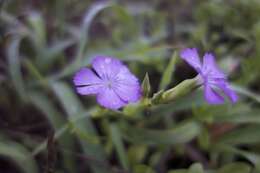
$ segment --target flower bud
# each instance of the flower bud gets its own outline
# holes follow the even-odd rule
[[[146,73],[144,79],[142,83],[142,88],[143,96],[147,98],[147,96],[148,98],[151,91],[151,87],[148,73]]]
[[[194,77],[196,78],[190,79],[185,80],[173,88],[170,89],[162,93],[160,100],[159,98],[159,103],[168,103],[174,101],[179,98],[182,97],[191,92],[195,89],[201,85],[199,79],[199,77]]]

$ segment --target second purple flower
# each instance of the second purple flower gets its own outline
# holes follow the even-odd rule
[[[213,104],[220,104],[224,103],[224,99],[222,95],[218,92],[216,91],[220,90],[226,95],[227,95],[231,102],[233,103],[237,102],[238,98],[237,94],[233,91],[228,83],[226,75],[220,70],[215,61],[215,60],[214,56],[210,53],[205,53],[204,57],[203,58],[203,63],[201,63],[198,53],[196,48],[188,48],[183,50],[180,54],[181,58],[183,59],[195,69],[199,74],[202,84],[203,82],[204,88],[204,96],[208,103]]]

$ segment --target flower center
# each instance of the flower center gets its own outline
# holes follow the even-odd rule
[[[106,86],[111,89],[113,85],[113,82],[111,80],[107,80],[105,83]]]

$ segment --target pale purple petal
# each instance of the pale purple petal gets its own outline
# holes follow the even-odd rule
[[[182,50],[180,54],[180,57],[183,59],[189,64],[193,67],[194,67],[197,72],[201,72],[200,71],[202,67],[201,62],[199,57],[198,52],[196,48],[187,48],[183,50]]]
[[[92,62],[92,65],[94,69],[97,73],[102,79],[110,79],[114,77],[117,73],[118,73],[119,69],[124,65],[117,59],[105,56],[98,56],[94,58]]]
[[[141,95],[141,90],[139,85],[129,85],[123,84],[119,84],[115,87],[115,91],[119,97],[123,100],[127,102],[136,102],[140,99]]]
[[[238,101],[238,95],[232,90],[230,86],[227,82],[223,80],[224,81],[218,81],[220,82],[216,83],[216,87],[217,85],[225,94],[226,95],[227,95],[231,102],[234,103]]]
[[[220,104],[224,103],[224,98],[215,91],[213,90],[209,84],[205,83],[204,86],[204,96],[206,100],[209,104]]]
[[[116,76],[115,85],[115,91],[124,101],[131,102],[136,102],[140,99],[141,95],[141,88],[138,79],[130,72],[126,66],[122,66]]]
[[[215,60],[214,56],[210,53],[205,53],[204,57],[203,58],[203,62],[202,73],[208,75],[209,78],[226,78],[225,74],[220,70],[215,61]]]
[[[114,92],[114,90],[113,89],[105,87],[106,88],[103,88],[101,92],[97,95],[97,99],[98,103],[104,107],[114,110],[116,110],[122,107],[128,103],[124,101]]]
[[[93,71],[87,68],[83,68],[79,70],[75,75],[73,79],[74,85],[78,86],[91,85],[96,84],[100,84],[102,82],[100,78],[97,77],[95,73],[93,73]]]
[[[97,84],[93,85],[83,86],[76,87],[77,92],[82,95],[97,94],[101,91],[102,91],[103,85]]]
[[[122,65],[119,69],[115,79],[121,83],[124,83],[128,85],[137,85],[135,84],[139,85],[139,81],[138,80],[129,70],[125,65]]]
[[[102,80],[95,75],[90,69],[86,68],[83,68],[79,70],[74,77],[73,81],[75,86],[78,93],[84,95],[92,94],[96,94],[98,93],[100,88],[102,85]]]

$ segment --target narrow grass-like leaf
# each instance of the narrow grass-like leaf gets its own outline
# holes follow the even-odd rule
[[[42,16],[38,13],[36,12],[32,12],[28,17],[28,23],[29,23],[31,27],[33,32],[31,33],[33,36],[33,40],[37,47],[37,48],[41,48],[45,47],[46,39],[46,34],[45,23]]]
[[[192,164],[189,169],[188,172],[189,173],[204,173],[202,165],[199,163],[194,163],[196,164]]]
[[[140,128],[128,125],[122,129],[122,133],[123,133],[125,138],[130,141],[134,143],[138,143],[152,145],[164,144],[167,145],[178,144],[182,144],[188,142],[198,135],[200,132],[201,128],[199,124],[195,122],[187,122],[181,124],[174,128],[165,130],[155,130]]]
[[[77,52],[76,53],[74,62],[66,67],[59,75],[60,76],[65,76],[69,74],[70,74],[77,69],[79,69],[82,63],[82,59],[85,52],[85,50],[88,40],[88,34],[90,26],[93,20],[96,16],[96,15],[100,13],[100,12],[108,7],[112,6],[113,3],[109,2],[99,2],[101,3],[97,3],[90,7],[90,8],[85,15],[83,21],[82,20],[82,25],[80,29],[78,44]]]
[[[188,170],[184,169],[179,169],[177,170],[171,170],[166,173],[188,173]]]
[[[215,121],[218,122],[227,122],[239,124],[246,123],[259,124],[260,122],[260,110],[254,109],[252,111],[252,109],[248,111],[246,111],[240,112],[242,113],[228,115],[220,116],[215,117]]]
[[[255,167],[259,172],[260,170],[260,155],[259,155],[255,153],[246,151],[239,149],[236,148],[228,145],[218,144],[212,148],[214,148],[214,150],[215,150],[223,152],[226,152],[242,156],[243,157],[248,160],[255,165]]]
[[[119,158],[119,160],[124,169],[128,170],[129,169],[129,165],[126,152],[125,153],[125,149],[123,143],[121,134],[116,124],[110,124],[110,133],[114,146]]]
[[[238,163],[233,163],[226,165],[219,169],[216,173],[249,173],[251,172],[251,168],[248,164],[244,163],[240,162],[242,163],[236,162]]]
[[[159,86],[160,90],[162,90],[166,89],[166,87],[170,84],[174,70],[175,70],[175,66],[177,62],[178,55],[176,51],[175,51],[173,55],[170,60],[170,61],[165,70],[162,76],[161,81]]]
[[[32,104],[33,104],[44,113],[47,118],[55,130],[55,134],[57,132],[65,126],[67,122],[66,123],[65,117],[62,117],[62,116],[51,103],[46,96],[40,93],[39,93],[33,92],[35,93],[30,93],[30,97]],[[59,146],[62,148],[66,148],[67,150],[69,149],[73,151],[74,149],[74,138],[70,135],[72,134],[65,134],[58,138]],[[64,166],[69,170],[72,172],[76,172],[75,159],[66,153],[63,152],[64,162]]]
[[[18,143],[6,139],[0,142],[0,157],[5,157],[11,160],[17,165],[18,165],[21,170],[25,173],[38,173],[38,167],[36,162],[29,151],[22,145]]]
[[[240,94],[248,97],[258,102],[259,104],[260,102],[260,95],[258,95],[258,94],[251,91],[243,87],[239,86],[235,86],[233,85],[234,90]]]
[[[21,58],[19,55],[19,50],[21,39],[22,38],[17,37],[13,37],[10,41],[10,43],[7,49],[7,57],[9,73],[14,87],[18,93],[20,97],[21,98],[26,101],[25,85],[23,79],[21,69]]]
[[[239,128],[232,131],[228,133],[227,133],[218,140],[219,143],[223,143],[231,145],[251,144],[259,143],[260,141],[259,133],[258,133],[260,130],[260,125],[249,125],[251,126],[243,127]]]
[[[92,137],[98,140],[98,135],[97,137],[96,131],[92,123],[87,116],[84,120],[80,121],[73,121],[82,115],[86,115],[90,114],[88,112],[84,110],[83,106],[71,89],[69,86],[64,83],[60,82],[52,83],[52,87],[54,92],[58,98],[64,109],[68,115],[71,122],[72,128],[76,133],[78,136],[83,150],[86,155],[93,158],[93,160],[97,160],[106,163],[106,157],[103,148],[95,141],[97,140],[92,141],[86,140],[80,135],[78,134],[84,134],[84,136],[94,136]],[[104,168],[100,167],[100,165],[95,165],[94,161],[93,164],[90,165],[93,170],[97,173],[103,172],[105,173],[110,172]]]

